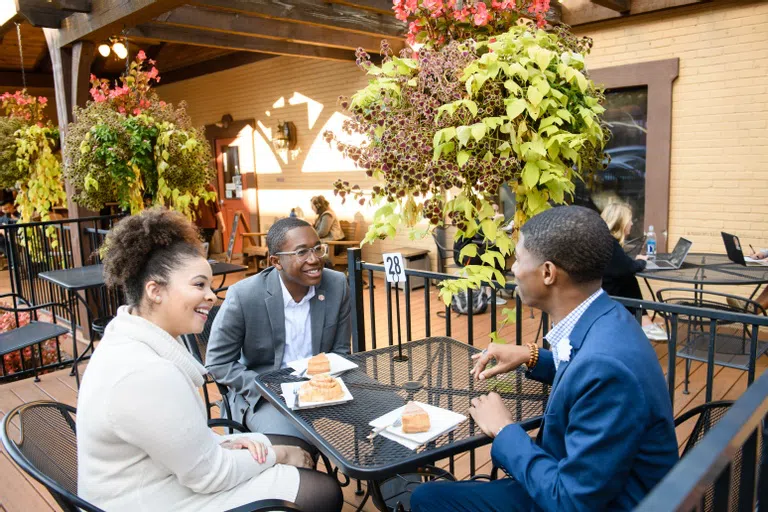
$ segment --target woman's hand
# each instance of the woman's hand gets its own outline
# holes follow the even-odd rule
[[[296,446],[277,445],[272,447],[274,448],[276,455],[276,463],[290,465],[299,468],[311,468],[314,466],[314,462],[308,452]]]
[[[764,250],[766,251],[761,251],[751,254],[750,256],[752,259],[759,260],[768,258],[768,250]]]
[[[648,256],[646,255],[637,255],[635,259],[637,260],[641,260],[648,261]]]
[[[268,452],[268,447],[249,438],[243,437],[225,441],[221,445],[223,448],[232,450],[247,449],[258,463],[265,464]]]

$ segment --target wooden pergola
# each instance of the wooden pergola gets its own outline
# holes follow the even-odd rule
[[[246,64],[279,55],[340,61],[354,61],[356,48],[362,47],[373,55],[378,53],[381,40],[387,38],[395,51],[404,47],[405,24],[394,17],[391,0],[0,0],[0,88],[22,88],[22,68],[26,87],[54,88],[59,125],[63,135],[73,118],[73,106],[84,106],[88,98],[89,75],[117,78],[127,62],[111,54],[107,57],[100,56],[95,49],[115,35],[125,39],[130,58],[140,49],[157,62],[163,73],[164,84]],[[705,2],[710,0],[560,0],[553,0],[548,20],[573,26],[594,23]],[[92,215],[70,201],[70,216]],[[22,39],[23,63],[17,40],[17,30]]]

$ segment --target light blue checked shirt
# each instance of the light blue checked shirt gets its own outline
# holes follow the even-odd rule
[[[589,297],[568,314],[568,315],[552,328],[545,338],[549,342],[556,370],[560,362],[558,355],[559,351],[565,360],[570,360],[570,343],[568,338],[576,324],[588,308],[603,292],[602,287]],[[565,354],[566,350],[569,354]]]

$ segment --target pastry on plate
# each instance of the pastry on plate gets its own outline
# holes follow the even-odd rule
[[[404,433],[420,433],[429,431],[430,427],[430,419],[428,413],[421,407],[413,402],[409,401],[406,405],[403,410],[401,419],[402,423],[402,429]]]
[[[344,391],[338,379],[332,377],[326,374],[322,374],[311,377],[311,380],[301,385],[299,389],[299,397],[300,403],[309,402],[323,402],[341,399],[344,397]]]
[[[320,353],[310,358],[307,365],[307,375],[317,375],[330,372],[330,362],[327,355],[324,353]]]

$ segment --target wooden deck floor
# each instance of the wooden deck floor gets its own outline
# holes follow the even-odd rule
[[[3,450],[0,454],[0,512],[26,512],[60,510],[46,491],[19,470]],[[29,379],[0,386],[0,417],[19,404],[38,400],[53,400],[76,405],[77,395],[74,378],[69,376],[69,370],[62,370],[41,376],[41,382],[37,383]],[[674,406],[675,416],[705,401],[705,388],[706,368],[704,364],[695,362],[691,367],[690,394],[683,394],[684,360],[678,359],[676,367],[676,389]],[[714,372],[713,400],[736,399],[746,390],[747,374],[743,371],[716,366]],[[377,315],[375,320],[376,344],[379,348],[388,345],[386,306],[383,284],[377,281],[374,291]],[[420,288],[412,292],[411,301],[412,339],[418,339],[424,336],[426,331],[424,293]],[[487,345],[490,328],[490,315],[486,313],[475,317],[473,344],[481,348]],[[445,320],[436,315],[443,307],[433,290],[430,299],[431,335],[445,335]],[[525,342],[535,340],[541,317],[526,307],[523,313],[523,336]],[[467,342],[467,316],[451,315],[451,336]],[[477,473],[487,473],[490,468],[490,446],[476,450]],[[352,512],[360,501],[354,485],[344,488],[345,512]],[[467,478],[470,472],[469,454],[465,454],[455,459],[455,473],[458,478]],[[667,343],[652,343],[658,355],[660,364],[666,373],[667,367]],[[365,314],[367,347],[372,348],[368,298],[367,289],[365,295]],[[689,434],[689,429],[681,427],[678,431],[678,440],[682,446]],[[768,357],[763,356],[758,362],[757,375],[761,374],[768,365]],[[507,326],[501,334],[513,339],[515,326]],[[375,508],[369,501],[364,510],[373,512]],[[400,301],[404,319],[404,301]],[[405,341],[405,328],[403,323],[402,336]],[[447,461],[441,461],[440,465],[447,467]],[[501,308],[509,306],[498,306],[500,318]],[[396,329],[393,338],[396,343]]]

